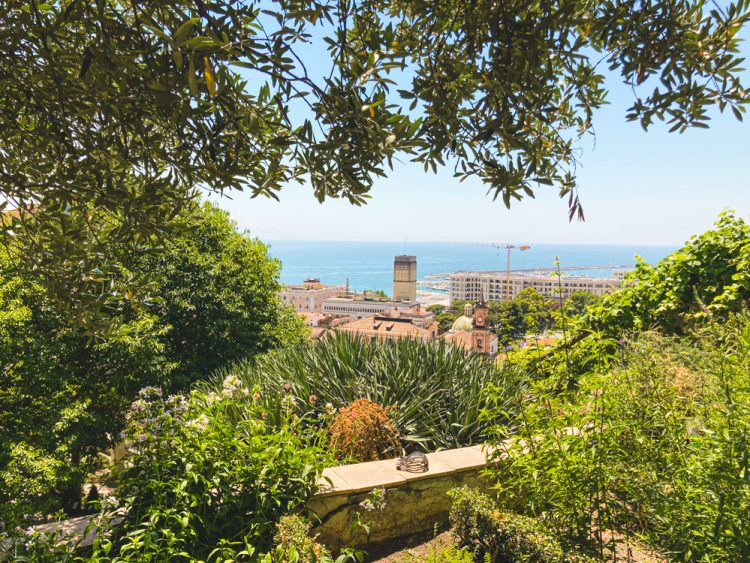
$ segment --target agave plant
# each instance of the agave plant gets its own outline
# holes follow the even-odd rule
[[[221,381],[229,375],[238,376],[248,388],[260,388],[260,399],[271,412],[282,416],[285,409],[293,408],[299,413],[322,417],[333,408],[341,408],[358,399],[366,398],[385,407],[393,407],[391,415],[401,433],[406,449],[436,450],[484,442],[487,426],[510,422],[513,415],[509,400],[506,405],[497,405],[497,394],[493,397],[493,413],[501,413],[490,421],[479,417],[488,400],[481,391],[488,386],[506,389],[509,398],[522,380],[522,375],[512,366],[500,367],[489,358],[440,343],[406,340],[380,342],[349,335],[340,334],[333,337],[314,341],[297,347],[275,350],[252,361],[241,362],[214,375]]]

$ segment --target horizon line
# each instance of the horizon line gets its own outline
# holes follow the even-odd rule
[[[386,240],[370,239],[366,240],[348,239],[313,239],[291,238],[262,238],[262,242],[284,242],[323,243],[359,243],[370,244],[375,243],[410,244],[430,244],[477,246],[486,246],[491,248],[491,244],[505,244],[508,242],[488,241],[451,241],[429,240]],[[669,247],[678,247],[685,244],[688,240],[681,243],[632,243],[614,242],[610,243],[590,242],[558,242],[536,241],[524,241],[524,244],[532,245],[554,245],[577,246],[624,246]],[[511,242],[511,244],[522,244],[518,242]],[[257,238],[261,236],[250,233]]]

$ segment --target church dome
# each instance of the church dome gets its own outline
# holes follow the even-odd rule
[[[473,331],[473,320],[470,316],[463,315],[455,320],[450,330],[451,333],[454,333],[464,331],[470,332]]]

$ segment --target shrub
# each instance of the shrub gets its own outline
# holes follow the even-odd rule
[[[667,333],[685,334],[695,322],[713,316],[726,318],[728,313],[739,311],[750,299],[750,224],[728,212],[724,212],[719,217],[713,229],[692,238],[680,249],[668,256],[655,266],[640,262],[621,290],[604,297],[599,304],[590,309],[588,323],[612,331],[656,327]]]
[[[407,554],[401,558],[400,563],[475,563],[475,556],[469,549],[452,546],[438,546],[430,548],[426,554],[421,554],[418,556]],[[488,557],[485,561],[489,562]]]
[[[250,362],[242,362],[227,370],[221,370],[216,376],[216,385],[220,386],[223,378],[230,374],[238,376],[250,388],[259,386],[264,404],[273,416],[282,416],[285,410],[280,403],[285,385],[294,399],[296,412],[301,416],[308,412],[324,417],[327,408],[337,409],[363,397],[381,405],[397,406],[390,414],[407,449],[416,448],[430,450],[482,443],[486,437],[486,429],[491,424],[502,424],[514,418],[514,412],[505,399],[498,398],[498,409],[493,420],[480,420],[480,412],[490,404],[480,391],[491,384],[506,389],[504,397],[511,396],[522,375],[514,366],[499,367],[490,359],[439,343],[408,340],[381,342],[340,334],[333,337],[314,341],[301,346],[273,351]]]
[[[77,551],[80,540],[75,534],[65,532],[60,528],[55,530],[42,532],[29,530],[24,531],[18,528],[6,534],[0,532],[0,561],[47,563],[72,563],[80,561]]]
[[[478,550],[482,554],[486,554],[491,562],[503,561],[524,562],[531,561],[539,563],[573,561],[585,560],[577,555],[566,554],[558,542],[546,532],[543,526],[534,519],[502,510],[485,494],[467,487],[453,489],[448,493],[453,502],[450,512],[450,520],[455,532],[462,544]]]
[[[329,458],[318,442],[325,439],[324,433],[309,431],[313,427],[292,416],[279,425],[269,425],[265,410],[251,399],[252,393],[235,378],[227,377],[219,392],[195,391],[186,397],[178,395],[164,398],[158,389],[146,389],[132,405],[125,437],[131,444],[133,454],[118,488],[118,498],[127,515],[123,523],[114,529],[112,539],[100,538],[95,547],[95,557],[104,562],[114,554],[114,561],[147,561],[176,559],[213,561],[231,559],[252,560],[271,548],[276,524],[282,516],[298,510],[315,491],[317,476]]]
[[[346,407],[342,407],[330,424],[330,446],[339,454],[347,458],[362,462],[397,457],[401,452],[401,447],[398,430],[389,417],[390,408],[385,408],[367,399],[358,399]]]
[[[750,434],[750,316],[745,312],[722,323],[713,323],[680,339],[651,332],[630,335],[611,357],[605,352],[594,360],[575,388],[562,392],[546,389],[542,381],[528,394],[519,398],[521,423],[511,441],[504,426],[498,429],[495,474],[501,506],[532,516],[544,516],[546,525],[561,537],[582,547],[595,546],[601,554],[615,546],[617,540],[606,531],[614,530],[628,537],[639,536],[679,560],[745,561],[750,557],[750,451],[747,438]]]
[[[299,515],[288,515],[281,518],[277,525],[274,541],[276,548],[273,554],[273,563],[285,563],[291,561],[298,563],[313,563],[323,560],[330,560],[330,552],[323,546],[315,541],[310,535],[311,523]]]

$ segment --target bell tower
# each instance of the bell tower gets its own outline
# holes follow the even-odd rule
[[[473,322],[475,330],[482,329],[487,329],[488,323],[487,316],[488,314],[488,310],[484,302],[481,302],[475,306],[473,313]]]
[[[473,323],[474,329],[472,335],[473,345],[473,349],[477,352],[487,355],[490,351],[490,335],[488,319],[488,309],[483,299],[474,307],[473,316]]]

